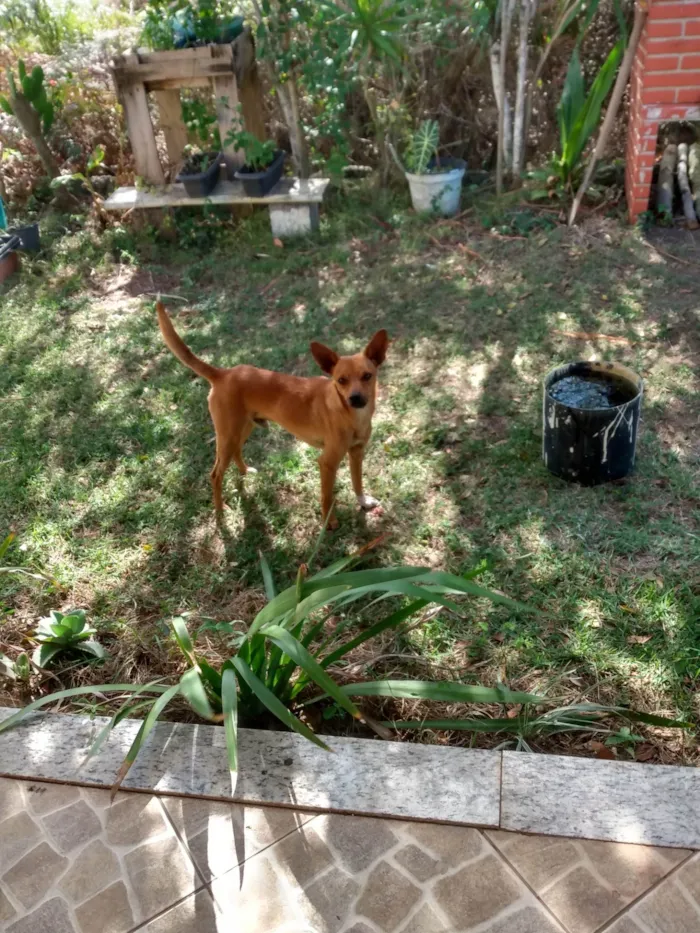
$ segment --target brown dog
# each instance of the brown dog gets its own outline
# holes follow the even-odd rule
[[[248,470],[242,456],[242,447],[257,422],[274,421],[298,438],[323,451],[319,458],[322,516],[325,521],[332,509],[334,484],[338,468],[345,455],[349,456],[352,482],[359,506],[364,509],[371,509],[380,503],[363,492],[362,468],[365,448],[371,435],[371,422],[375,406],[378,367],[384,362],[389,339],[384,329],[377,332],[362,353],[341,357],[331,349],[317,342],[311,342],[311,352],[321,369],[331,377],[304,378],[241,365],[226,369],[215,367],[198,358],[185,344],[176,332],[162,303],[158,301],[156,306],[160,328],[166,344],[179,360],[211,384],[208,403],[216,435],[216,460],[211,475],[214,502],[217,512],[223,508],[222,485],[224,474],[232,459],[243,476]],[[330,514],[327,526],[337,528],[337,520]]]

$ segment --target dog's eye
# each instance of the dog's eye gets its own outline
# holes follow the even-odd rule
[[[370,372],[365,372],[362,376],[362,381],[366,382],[370,380],[372,377],[372,373]]]
[[[348,384],[348,380],[347,377],[342,376],[344,377],[339,377],[338,380],[339,385],[344,386]]]

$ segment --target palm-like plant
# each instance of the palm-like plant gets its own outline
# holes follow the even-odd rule
[[[410,566],[367,570],[348,570],[358,556],[343,558],[309,578],[303,564],[294,585],[277,594],[268,562],[261,560],[268,602],[256,617],[233,655],[216,668],[197,653],[183,617],[171,621],[173,636],[188,665],[177,683],[170,685],[157,681],[142,685],[110,684],[73,688],[42,697],[0,724],[0,732],[13,727],[31,712],[60,699],[84,695],[127,694],[126,699],[97,738],[90,752],[95,755],[110,733],[127,716],[147,714],[120,770],[114,789],[118,787],[158,719],[168,705],[180,696],[202,718],[225,725],[229,764],[233,782],[238,768],[237,732],[239,716],[253,722],[264,712],[270,713],[288,727],[323,748],[328,745],[292,712],[302,691],[312,684],[352,716],[386,737],[388,731],[365,714],[327,670],[361,644],[389,629],[400,629],[407,620],[433,603],[460,613],[462,608],[453,598],[461,596],[483,597],[521,611],[523,606],[474,582],[475,573],[459,576]],[[373,596],[370,606],[381,607],[389,598],[400,597],[403,604],[355,636],[339,642],[337,629],[332,638],[324,637],[325,625],[331,613]],[[486,693],[473,700],[501,703],[537,702],[540,698],[500,688]],[[460,699],[468,700],[468,685],[461,685]],[[435,685],[440,697],[445,685]]]
[[[564,184],[569,188],[580,166],[585,147],[599,123],[602,107],[611,89],[625,46],[625,40],[621,39],[613,48],[602,65],[588,92],[586,94],[578,47],[573,50],[566,76],[563,93],[557,112],[560,134],[560,152],[554,162],[557,173]]]

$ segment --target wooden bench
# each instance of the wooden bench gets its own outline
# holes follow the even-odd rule
[[[130,187],[119,188],[104,202],[104,208],[111,211],[152,210],[167,208],[200,206],[205,204],[218,205],[229,205],[256,204],[268,206],[273,237],[285,238],[307,234],[317,229],[319,222],[319,208],[330,180],[319,178],[304,180],[293,178],[284,178],[263,198],[253,198],[246,195],[240,182],[221,181],[209,196],[192,198],[187,195],[181,183],[153,189]]]

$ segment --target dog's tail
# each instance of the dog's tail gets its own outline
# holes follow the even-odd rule
[[[221,374],[222,370],[205,362],[194,354],[187,346],[175,330],[162,302],[158,300],[156,304],[159,326],[165,342],[174,355],[186,366],[211,383],[215,382]]]

